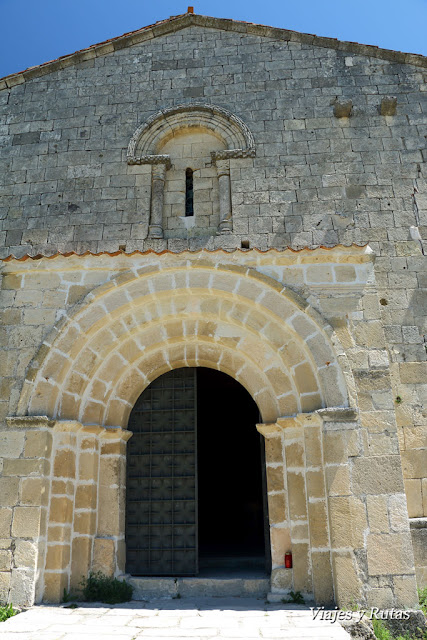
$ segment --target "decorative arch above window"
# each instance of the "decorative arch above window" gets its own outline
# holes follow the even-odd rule
[[[184,131],[190,132],[203,130],[220,140],[223,148],[210,151],[212,165],[216,166],[218,183],[219,201],[219,223],[217,233],[232,233],[231,191],[229,159],[255,157],[255,145],[252,133],[241,119],[225,109],[216,106],[199,103],[192,103],[178,106],[163,110],[152,116],[136,130],[130,141],[127,152],[127,162],[131,165],[152,164],[152,189],[149,231],[148,235],[152,238],[163,238],[164,187],[167,171],[172,167],[171,156],[161,152],[168,142]]]
[[[175,131],[187,127],[199,127],[213,131],[217,135],[221,136],[227,144],[227,149],[221,153],[221,158],[255,157],[255,145],[252,133],[242,120],[227,110],[216,106],[198,103],[185,104],[163,110],[149,118],[146,123],[142,125],[137,129],[132,137],[128,147],[127,158],[129,164],[155,164],[161,161],[159,156],[157,162],[153,157],[169,138],[173,136]]]

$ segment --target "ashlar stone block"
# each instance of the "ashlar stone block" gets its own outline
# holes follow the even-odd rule
[[[298,473],[288,472],[287,477],[287,481],[289,505],[289,512],[291,520],[303,520],[307,519],[307,507],[305,483],[305,479],[303,473]]]
[[[274,491],[284,491],[284,470],[282,465],[275,467],[267,466],[266,470],[267,480],[267,488],[269,492]]]
[[[70,560],[70,546],[67,544],[60,544],[56,545],[49,545],[47,549],[46,560],[46,564],[45,568],[48,570],[52,570],[57,571],[65,570],[69,564]]]
[[[75,452],[71,450],[65,449],[60,449],[55,452],[54,469],[54,476],[56,477],[75,478],[76,467]]]
[[[269,518],[270,524],[277,524],[286,521],[286,506],[285,497],[284,493],[276,493],[278,494],[268,495],[268,506]]]
[[[49,458],[52,447],[52,437],[50,433],[34,430],[26,432],[24,454],[25,457],[32,458]]]
[[[362,590],[363,586],[357,574],[355,562],[352,552],[338,553],[332,551],[332,562],[336,604],[341,608],[348,607],[355,602],[362,602]]]
[[[384,495],[380,496],[367,496],[367,504],[368,518],[370,530],[371,533],[389,533],[389,524],[388,511],[387,496]]]
[[[11,477],[0,477],[0,506],[14,506],[18,504],[19,478]]]
[[[355,495],[368,494],[379,495],[377,494],[400,493],[403,489],[403,484],[402,469],[399,455],[389,455],[387,456],[376,456],[355,458],[352,467],[352,488]]]
[[[414,562],[410,532],[401,534],[371,534],[368,536],[367,549],[368,571],[371,576],[375,576],[399,574],[409,574],[413,573]]]
[[[53,572],[46,572],[44,578],[45,585],[43,597],[44,602],[51,603],[60,603],[63,596],[64,590],[68,590],[68,574],[64,572],[55,573]]]
[[[72,547],[71,575],[70,586],[77,591],[81,589],[81,582],[82,578],[87,576],[90,565],[92,545],[92,538],[83,536],[82,537],[78,537],[73,540]]]
[[[16,540],[15,543],[14,562],[15,566],[20,567],[26,568],[30,569],[35,567],[37,563],[38,549],[38,543],[25,540]]]
[[[21,482],[21,505],[34,506],[46,506],[49,495],[46,480],[42,478],[24,478]]]
[[[314,551],[311,555],[312,572],[313,576],[313,588],[315,601],[317,605],[331,605],[334,601],[334,594],[331,559],[329,551],[325,552],[318,552]]]
[[[30,606],[34,603],[35,589],[35,577],[34,570],[22,568],[14,568],[12,570],[10,588],[10,593],[9,597],[11,602],[19,602],[21,606]]]
[[[103,538],[95,538],[93,552],[93,571],[99,571],[108,576],[114,575],[115,567],[115,547],[114,540]]]
[[[24,507],[15,507],[13,515],[12,528],[12,536],[18,538],[37,538],[40,534],[41,512],[41,508],[26,506]]]
[[[0,538],[9,538],[11,534],[11,528],[12,516],[13,512],[12,508],[0,508]]]
[[[73,504],[72,500],[66,497],[52,497],[51,501],[50,512],[50,521],[53,523],[60,523],[64,524],[72,522],[73,514]]]

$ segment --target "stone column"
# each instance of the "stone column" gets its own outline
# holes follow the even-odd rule
[[[266,439],[266,455],[269,515],[270,523],[273,567],[271,587],[271,599],[282,598],[292,587],[294,591],[301,591],[308,598],[314,597],[317,604],[329,605],[334,601],[327,506],[321,440],[321,431],[322,421],[317,414],[301,414],[290,418],[279,418],[275,424],[256,426]],[[284,568],[284,554],[287,550],[292,552],[293,564],[293,571]]]
[[[9,602],[22,606],[28,606],[41,601],[43,585],[43,570],[45,565],[47,516],[49,501],[49,479],[51,471],[52,431],[53,422],[46,417],[6,417],[7,429],[0,432],[0,449],[3,465],[0,481],[0,537],[2,541],[0,556],[0,602]]]
[[[289,504],[294,571],[294,586],[295,590],[313,594],[316,604],[330,605],[334,600],[330,547],[330,541],[324,475],[324,465],[321,442],[321,421],[317,415],[303,413],[291,418],[278,419],[277,423],[283,429],[286,466],[287,487]]]
[[[163,214],[164,192],[166,169],[166,163],[152,164],[152,183],[151,206],[151,212],[149,229],[148,234],[148,238],[163,238]]]
[[[232,229],[231,189],[230,180],[230,167],[228,158],[223,160],[217,160],[216,164],[219,186],[219,197],[220,221],[218,229],[218,233],[223,234],[231,233]]]
[[[271,579],[271,593],[268,599],[280,601],[293,587],[293,569],[285,569],[284,557],[286,552],[291,550],[291,543],[288,507],[286,496],[286,482],[284,462],[283,432],[279,425],[273,424],[256,424],[257,430],[265,437],[265,455],[267,488],[269,523],[272,568]]]
[[[132,435],[132,432],[117,428],[103,429],[100,441],[100,458],[98,504],[98,524],[94,545],[93,569],[110,576],[124,573],[126,557],[125,540],[126,481],[126,443]]]

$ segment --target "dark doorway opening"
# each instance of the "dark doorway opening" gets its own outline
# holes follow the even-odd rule
[[[199,572],[238,572],[251,569],[263,572],[267,568],[266,555],[266,512],[264,484],[263,441],[255,426],[260,421],[258,407],[247,391],[231,377],[221,372],[205,368],[197,368],[198,504]]]
[[[247,577],[269,573],[271,569],[268,516],[266,500],[264,442],[255,426],[259,419],[258,408],[248,392],[232,378],[218,371],[205,368],[185,368],[171,371],[159,377],[142,393],[131,412],[128,428],[134,433],[128,444],[127,460],[126,538],[127,552],[127,571],[133,575],[198,575],[211,578],[223,574]]]

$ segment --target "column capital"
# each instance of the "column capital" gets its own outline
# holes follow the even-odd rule
[[[282,430],[277,423],[260,423],[255,425],[258,432],[266,438],[275,437],[281,434]]]
[[[96,435],[106,439],[121,439],[125,441],[129,440],[133,432],[117,427],[106,427],[99,425],[87,425],[75,420],[57,420],[49,418],[46,416],[13,416],[6,418],[6,423],[9,428],[14,429],[26,429],[24,430],[34,429],[43,430],[48,429],[57,432],[70,432]]]
[[[156,165],[152,165],[152,176],[153,180],[160,180],[164,181],[165,180],[166,172],[166,165],[164,164],[154,164]]]
[[[230,170],[230,163],[228,159],[222,159],[216,161],[216,165],[217,173],[218,177],[225,175],[229,176]]]
[[[6,423],[9,428],[14,429],[50,429],[54,427],[57,421],[51,419],[46,416],[12,416],[10,417],[6,417]]]

